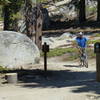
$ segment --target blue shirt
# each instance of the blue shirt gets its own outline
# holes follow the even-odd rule
[[[78,45],[79,46],[83,48],[87,47],[86,46],[87,38],[83,37],[81,38],[77,37],[76,40],[76,41]]]

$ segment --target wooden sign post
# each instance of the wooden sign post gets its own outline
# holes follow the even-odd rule
[[[44,71],[47,72],[47,52],[49,52],[49,45],[46,44],[46,41],[42,47],[42,51],[44,52]]]
[[[95,43],[94,47],[94,51],[96,54],[96,79],[99,83],[100,81],[100,43],[98,42],[96,43]]]

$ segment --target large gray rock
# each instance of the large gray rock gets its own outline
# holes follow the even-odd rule
[[[14,68],[26,65],[33,64],[39,62],[40,54],[40,53],[37,47],[27,36],[17,32],[9,31],[1,31],[0,34],[0,66],[11,68]]]

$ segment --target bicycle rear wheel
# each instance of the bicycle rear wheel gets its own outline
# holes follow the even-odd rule
[[[81,62],[80,66],[82,67],[84,67],[88,68],[88,62],[87,57],[85,53],[83,53],[80,58],[80,64]]]
[[[88,62],[85,58],[84,63],[84,65],[87,69],[88,67]]]

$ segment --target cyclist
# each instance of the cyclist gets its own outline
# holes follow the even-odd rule
[[[78,32],[76,39],[75,38],[76,42],[76,47],[77,47],[80,54],[80,58],[81,66],[84,66],[85,64],[85,67],[88,67],[87,56],[86,52],[87,42],[88,39],[85,37],[84,37],[82,32],[80,32],[79,34]],[[83,64],[82,65],[82,63],[83,63]]]

